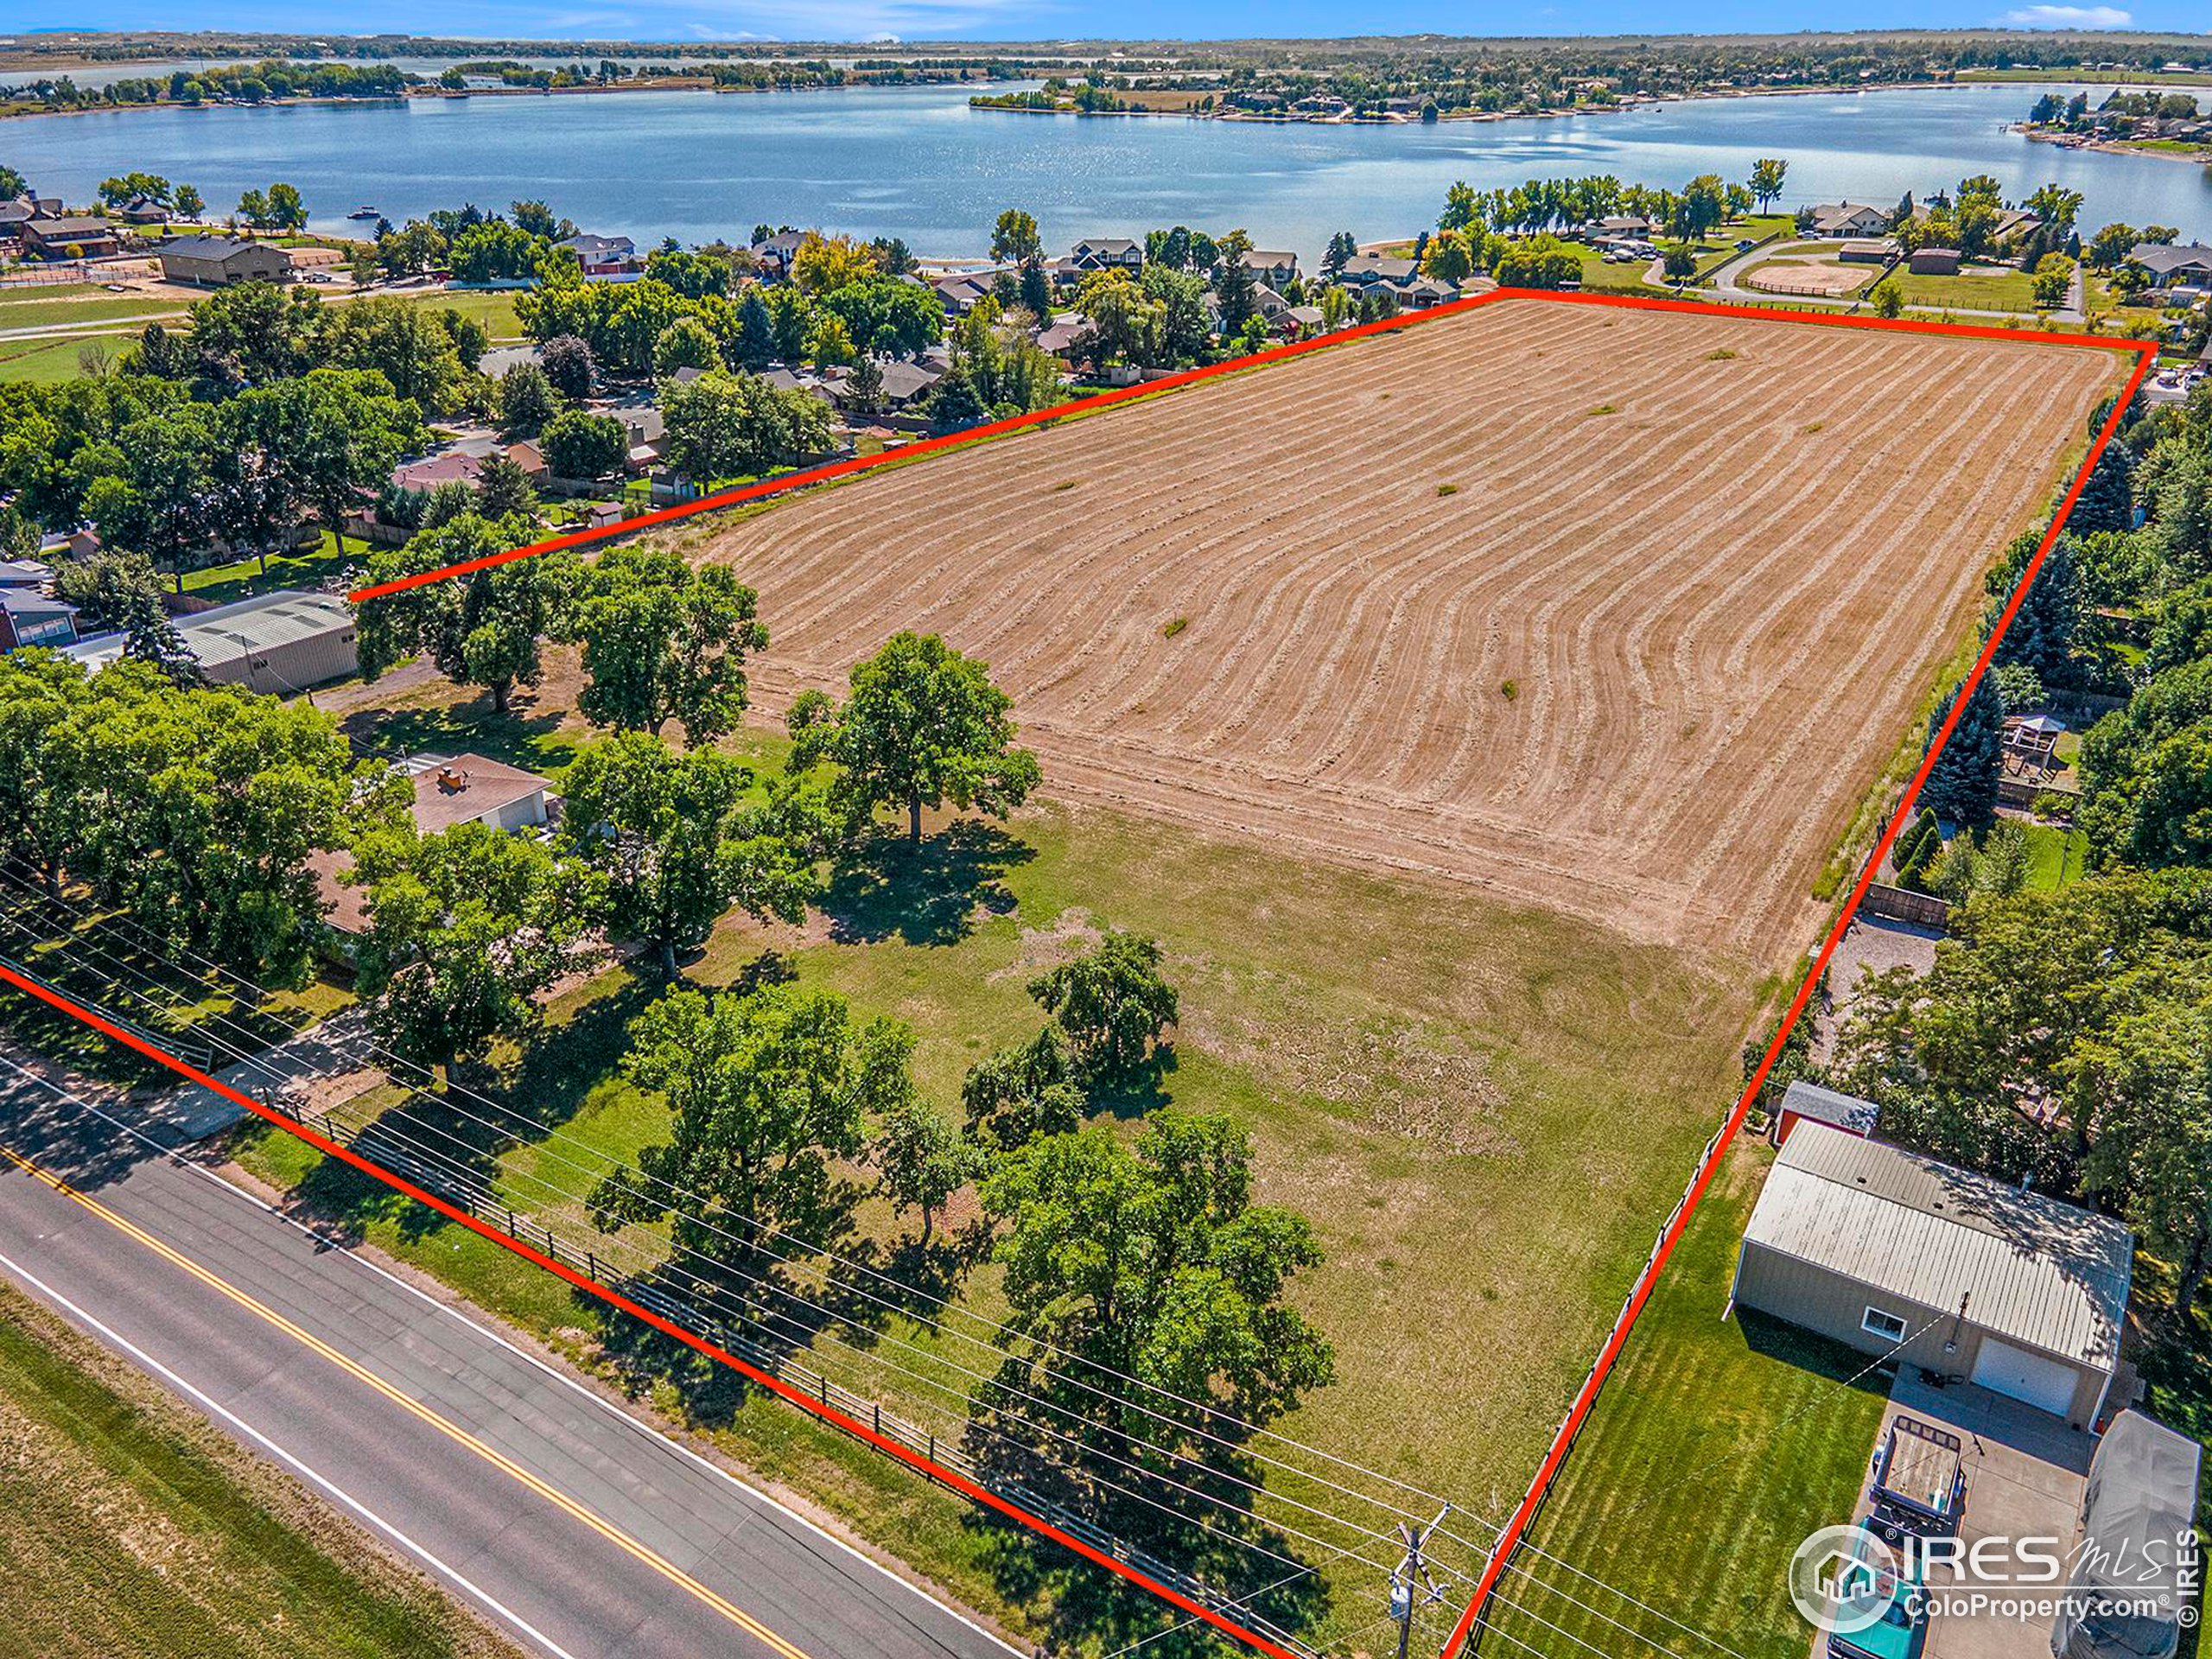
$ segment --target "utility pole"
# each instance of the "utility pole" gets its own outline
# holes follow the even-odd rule
[[[1427,1526],[1416,1529],[1411,1522],[1401,1522],[1398,1529],[1405,1548],[1400,1565],[1392,1573],[1389,1582],[1389,1614],[1401,1626],[1396,1659],[1408,1659],[1415,1610],[1418,1604],[1432,1604],[1441,1599],[1443,1592],[1430,1575],[1422,1555],[1427,1538],[1434,1532],[1452,1510],[1448,1503]]]

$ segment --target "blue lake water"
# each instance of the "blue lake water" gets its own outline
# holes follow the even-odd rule
[[[957,86],[757,95],[640,92],[210,110],[154,109],[14,120],[0,129],[0,156],[47,191],[84,200],[103,177],[140,167],[196,186],[219,211],[245,188],[282,178],[300,186],[318,228],[339,228],[355,205],[373,205],[396,221],[435,207],[540,196],[588,229],[646,238],[741,237],[757,222],[817,225],[864,236],[898,235],[925,256],[981,252],[999,210],[1017,204],[1036,213],[1050,245],[1179,222],[1220,230],[1242,225],[1260,245],[1293,248],[1311,259],[1338,228],[1372,240],[1432,225],[1454,179],[1486,188],[1535,177],[1611,172],[1627,181],[1673,186],[1705,171],[1740,181],[1763,155],[1789,160],[1789,203],[1847,197],[1884,204],[1986,171],[2014,198],[2055,180],[2085,194],[2084,224],[2163,222],[2212,238],[2212,183],[2190,162],[2063,149],[2004,130],[2045,87],[2008,86],[1685,101],[1612,115],[1396,126],[1277,126],[1158,118],[1077,119],[972,111]]]

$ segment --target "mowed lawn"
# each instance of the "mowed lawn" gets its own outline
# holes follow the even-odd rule
[[[1548,1659],[1590,1651],[1740,1656],[1740,1659],[1805,1659],[1811,1637],[1787,1596],[1786,1567],[1796,1548],[1815,1528],[1849,1520],[1888,1392],[1881,1377],[1853,1381],[1864,1357],[1754,1313],[1723,1319],[1741,1235],[1772,1157],[1763,1144],[1741,1140],[1732,1151],[1659,1283],[1530,1534],[1531,1543],[1506,1579],[1496,1623],[1512,1641]]]
[[[512,1659],[516,1650],[275,1471],[258,1464],[142,1376],[10,1288],[0,1285],[0,1581],[13,1587],[0,1628],[0,1655],[10,1659]]]
[[[2028,273],[2017,270],[1963,272],[1955,276],[1916,275],[1901,267],[1892,275],[1908,306],[1920,308],[1990,310],[2026,313],[2033,310],[2032,280]]]
[[[1297,1301],[1335,1343],[1339,1378],[1283,1426],[1295,1438],[1492,1515],[1518,1494],[1703,1137],[1732,1092],[1758,975],[1742,963],[1700,962],[1543,912],[1511,910],[1460,887],[1358,874],[1198,836],[1100,808],[1028,808],[1007,830],[932,837],[918,861],[891,849],[836,877],[822,912],[799,930],[728,924],[686,972],[697,984],[729,984],[772,949],[802,981],[842,989],[861,1012],[892,1014],[917,1032],[916,1074],[928,1098],[957,1112],[961,1076],[988,1052],[1039,1028],[1025,981],[1109,925],[1158,936],[1184,1003],[1175,1057],[1160,1098],[1232,1114],[1253,1133],[1259,1196],[1310,1217],[1328,1261],[1298,1283]],[[778,1405],[737,1400],[725,1376],[689,1407],[738,1457],[813,1496],[971,1602],[1019,1624],[1025,1580],[952,1503]],[[589,1362],[629,1340],[545,1275],[455,1227],[435,1227],[276,1131],[248,1135],[241,1153],[250,1168],[350,1217],[366,1236]],[[664,1108],[619,1077],[626,1025],[660,985],[620,967],[559,999],[549,1037],[509,1084],[538,1116],[596,1149],[626,1160],[665,1130]],[[821,1367],[924,1421],[961,1423],[960,1402],[911,1374],[964,1389],[963,1367],[988,1369],[973,1346],[903,1316],[881,1325],[873,1356],[842,1340],[817,1340]],[[573,724],[538,718],[521,699],[510,721],[462,720],[419,690],[384,734],[550,765],[567,754]],[[574,1243],[591,1159],[543,1142],[505,1155],[498,1173],[518,1208],[554,1212]],[[871,1199],[843,1249],[882,1266],[898,1255],[909,1229]],[[972,1268],[960,1294],[987,1316],[1001,1311],[995,1268]],[[1363,1599],[1347,1599],[1337,1630],[1372,1619]],[[754,734],[747,753],[772,763],[780,741]],[[1150,1101],[1128,1100],[1109,1109],[1127,1126]]]

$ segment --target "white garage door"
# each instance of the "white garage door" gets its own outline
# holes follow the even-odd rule
[[[1981,1342],[1971,1379],[1977,1384],[2063,1416],[2069,1413],[2078,1375],[2072,1366],[1985,1335]]]

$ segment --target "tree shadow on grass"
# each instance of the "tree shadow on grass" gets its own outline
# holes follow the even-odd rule
[[[912,945],[939,945],[957,944],[974,931],[978,908],[1000,915],[1013,911],[1016,901],[1001,880],[1007,871],[1035,858],[1034,849],[983,820],[963,818],[954,822],[916,846],[893,834],[874,835],[838,864],[818,905],[830,922],[832,938],[840,943],[875,943],[895,938]]]
[[[1314,1630],[1329,1613],[1332,1597],[1313,1548],[1302,1548],[1249,1508],[1252,1494],[1240,1481],[1258,1484],[1259,1466],[1236,1452],[1209,1453],[1221,1466],[1209,1472],[1173,1461],[1147,1474],[1103,1459],[1092,1466],[1085,1453],[1025,1430],[1018,1419],[985,1415],[976,1420],[965,1443],[984,1472],[984,1484],[1103,1546],[1110,1539],[1144,1553],[1128,1564],[1147,1574],[1165,1567],[1173,1589],[1190,1587],[1168,1573],[1185,1573],[1238,1604],[1221,1610],[1233,1624],[1294,1635]],[[1052,1631],[1051,1650],[1117,1652],[1141,1642],[1147,1652],[1195,1658],[1221,1653],[1222,1638],[1211,1627],[1066,1549],[1045,1542],[1026,1528],[979,1508],[963,1523],[985,1541],[982,1560],[1001,1596],[1042,1615]],[[1217,1501],[1209,1503],[1166,1483],[1170,1479]],[[986,1434],[986,1423],[1007,1432]]]
[[[343,735],[358,745],[376,749],[448,753],[473,753],[526,770],[543,771],[563,766],[575,757],[576,745],[568,741],[549,741],[563,722],[557,709],[539,712],[514,706],[503,714],[493,711],[489,692],[449,708],[362,709],[345,715],[339,723]],[[517,692],[516,704],[527,704],[527,693]]]

